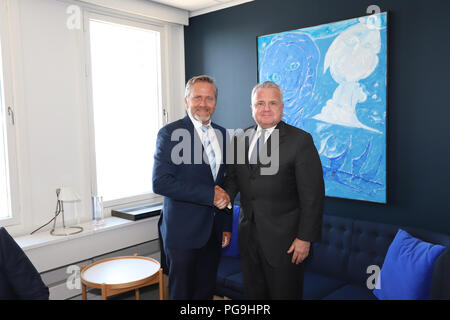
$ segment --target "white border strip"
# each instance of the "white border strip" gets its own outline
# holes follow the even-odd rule
[[[117,10],[163,21],[171,23],[175,23],[184,25],[188,25],[188,20],[189,18],[188,11],[149,1],[135,0],[77,0],[80,2],[99,6]]]
[[[210,7],[203,9],[192,11],[189,14],[189,18],[219,10],[238,5],[245,3],[255,1],[253,0],[235,0],[222,4],[214,5]]]

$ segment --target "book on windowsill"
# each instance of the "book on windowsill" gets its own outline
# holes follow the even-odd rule
[[[111,211],[111,215],[117,217],[129,220],[135,221],[151,217],[160,215],[162,207],[162,202],[156,202],[158,203],[153,203],[142,205],[125,208],[117,209]]]

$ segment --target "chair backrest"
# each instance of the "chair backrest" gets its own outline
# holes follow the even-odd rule
[[[24,252],[4,228],[0,226],[0,299],[41,300],[46,300],[50,297],[48,287],[44,284],[40,275]]]

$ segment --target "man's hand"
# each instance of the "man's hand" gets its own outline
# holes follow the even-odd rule
[[[216,185],[215,187],[214,200],[214,204],[217,208],[221,210],[225,208],[228,204],[230,202],[230,198],[226,192],[220,187]]]
[[[292,259],[292,263],[298,264],[304,261],[304,259],[308,256],[310,248],[310,242],[299,240],[301,239],[295,238],[288,251],[286,252],[289,254],[293,253]]]
[[[231,232],[223,232],[222,239],[222,248],[224,248],[230,244],[231,234]]]

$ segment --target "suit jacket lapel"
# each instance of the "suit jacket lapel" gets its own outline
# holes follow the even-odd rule
[[[270,156],[271,154],[266,151],[269,150],[269,152],[277,152],[280,146],[285,140],[286,134],[286,129],[284,121],[280,121],[275,128],[275,130],[278,130],[279,137],[279,141],[272,147],[272,138],[273,134],[270,135],[264,147],[264,152]]]

